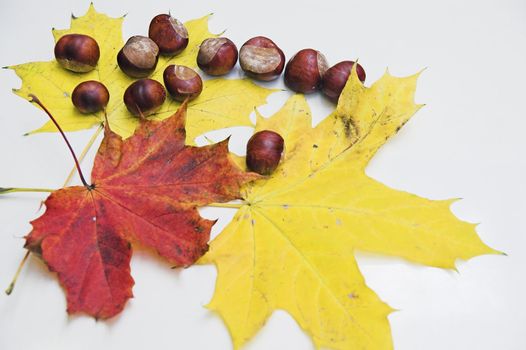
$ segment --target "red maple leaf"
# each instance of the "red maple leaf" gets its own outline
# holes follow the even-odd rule
[[[92,173],[92,185],[68,187],[53,192],[45,201],[46,211],[42,216],[32,222],[33,229],[27,237],[25,247],[32,252],[41,255],[51,271],[55,271],[66,292],[69,313],[84,312],[97,318],[109,318],[120,312],[132,294],[133,279],[130,274],[130,261],[133,243],[154,249],[163,257],[177,266],[189,266],[207,251],[211,227],[215,222],[200,217],[196,207],[215,202],[227,201],[238,198],[240,185],[257,178],[255,174],[242,172],[228,157],[228,140],[205,147],[194,147],[185,145],[185,125],[186,103],[173,116],[162,121],[143,121],[131,137],[124,140],[106,126],[104,138],[96,156]]]

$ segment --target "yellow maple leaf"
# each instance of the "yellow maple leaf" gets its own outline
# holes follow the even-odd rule
[[[392,189],[365,175],[365,167],[378,149],[405,124],[421,106],[414,103],[417,75],[398,79],[387,73],[369,88],[362,86],[354,71],[334,112],[313,129],[309,108],[302,94],[293,96],[278,113],[268,119],[258,116],[256,130],[274,130],[285,138],[285,152],[281,164],[272,176],[247,185],[244,189],[244,203],[224,231],[211,243],[210,251],[199,263],[215,263],[218,271],[215,294],[208,307],[218,312],[225,322],[233,339],[234,348],[238,348],[254,336],[275,309],[282,309],[289,313],[310,336],[316,346],[337,349],[392,349],[392,341],[387,316],[392,310],[367,286],[354,258],[354,250],[360,250],[398,256],[417,263],[444,268],[454,268],[455,259],[467,259],[479,255],[497,252],[484,244],[476,234],[475,225],[458,220],[449,210],[452,200],[433,201]]]
[[[107,110],[108,117],[112,130],[124,137],[131,136],[139,120],[127,111],[122,98],[125,90],[134,80],[123,73],[118,67],[116,57],[124,43],[122,37],[122,25],[124,17],[112,18],[97,12],[91,4],[86,14],[81,17],[72,17],[70,29],[60,30],[52,29],[55,42],[65,34],[76,33],[89,35],[98,42],[101,54],[97,68],[89,73],[79,74],[65,70],[54,60],[47,62],[35,62],[8,67],[14,70],[22,80],[22,87],[13,91],[18,95],[27,100],[30,93],[38,96],[52,113],[65,131],[72,131],[86,129],[102,123],[104,119],[102,112],[96,114],[84,115],[77,111],[72,104],[70,94],[78,83],[88,80],[98,80],[105,84],[111,95]],[[250,125],[249,115],[255,107],[264,104],[268,95],[276,90],[263,88],[246,79],[229,80],[218,78],[204,81],[203,93],[188,105],[187,124],[187,139],[190,143],[199,135],[207,131],[234,126]],[[150,78],[161,81],[164,69],[171,64],[185,65],[192,67],[196,67],[196,58],[200,43],[206,38],[214,36],[208,29],[208,15],[185,23],[189,33],[189,45],[180,55],[173,57],[160,56],[156,70]],[[152,118],[163,119],[173,114],[181,104],[168,97],[164,105]],[[34,132],[55,132],[56,128],[50,121]]]

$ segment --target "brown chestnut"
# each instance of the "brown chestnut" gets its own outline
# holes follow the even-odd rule
[[[285,84],[293,91],[307,94],[316,91],[320,86],[323,76],[328,68],[328,62],[323,54],[313,49],[303,49],[291,58],[287,64],[285,70]]]
[[[248,140],[247,147],[246,164],[248,169],[262,175],[269,175],[276,169],[279,164],[284,148],[284,140],[278,133],[268,130],[264,130],[256,133]]]
[[[64,68],[74,72],[82,73],[91,71],[95,68],[100,57],[100,50],[96,40],[89,36],[81,34],[68,34],[61,37],[57,42],[54,49],[55,56],[59,64]]]
[[[172,98],[181,102],[187,99],[192,100],[198,97],[202,91],[203,85],[202,80],[198,73],[188,67],[180,65],[170,65],[164,70],[163,77],[165,86]]]
[[[149,28],[149,37],[158,45],[160,53],[163,55],[173,56],[178,54],[184,50],[187,47],[189,40],[188,32],[185,26],[180,21],[168,14],[159,14],[152,19]]]
[[[159,48],[155,42],[149,38],[144,36],[134,36],[130,38],[119,52],[117,56],[118,65],[124,73],[133,78],[143,78],[148,76],[155,71],[158,60],[159,52]]]
[[[351,61],[343,61],[336,64],[327,70],[322,80],[322,91],[332,102],[337,102],[342,91],[346,84],[355,62]],[[356,70],[359,79],[362,83],[365,81],[366,75],[363,67],[357,63]]]
[[[258,36],[250,39],[244,43],[239,52],[239,57],[240,65],[243,70],[248,76],[257,80],[266,81],[270,81],[276,79],[283,71],[285,63],[285,56],[282,50],[270,39],[262,36]]]
[[[73,105],[82,113],[87,114],[102,111],[107,105],[110,97],[108,89],[100,82],[91,80],[83,82],[77,85],[73,91],[71,97]]]
[[[153,114],[162,106],[166,98],[166,92],[162,84],[153,79],[141,79],[131,84],[125,91],[123,99],[127,108],[134,116],[143,117]]]
[[[217,38],[212,38],[206,39],[201,43],[197,58],[197,63],[200,69],[207,73],[207,74],[217,76],[226,74],[232,70],[236,63],[238,58],[238,53],[237,48],[233,42],[227,38],[221,37]]]

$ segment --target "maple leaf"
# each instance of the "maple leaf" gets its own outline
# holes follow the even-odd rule
[[[281,111],[268,119],[258,116],[256,130],[272,130],[281,134],[285,140],[286,151],[279,167],[271,177],[248,184],[241,190],[246,203],[236,214],[232,221],[210,245],[210,250],[199,263],[215,263],[218,271],[215,293],[208,307],[220,314],[229,329],[236,349],[252,338],[276,308],[286,310],[310,336],[316,346],[338,349],[391,349],[392,341],[387,315],[392,311],[366,284],[354,257],[355,249],[401,257],[413,262],[443,268],[454,268],[455,259],[467,259],[479,255],[497,252],[484,244],[476,234],[475,225],[458,220],[449,209],[453,200],[434,201],[391,189],[366,175],[365,168],[378,149],[405,124],[420,107],[413,102],[418,74],[404,78],[395,78],[387,73],[369,88],[363,87],[354,70],[335,111],[313,129],[309,108],[302,94],[291,97]]]
[[[131,136],[139,121],[127,111],[122,98],[125,90],[134,80],[123,73],[118,66],[116,58],[118,52],[124,44],[121,29],[124,17],[112,18],[97,12],[92,4],[85,15],[81,17],[72,17],[70,30],[52,30],[55,42],[65,34],[74,33],[90,35],[98,42],[101,53],[99,63],[95,70],[82,74],[74,73],[64,69],[54,60],[47,62],[35,62],[8,67],[14,70],[22,80],[22,87],[13,91],[26,100],[31,93],[47,101],[48,108],[66,132],[90,128],[103,122],[105,117],[102,112],[89,115],[81,114],[72,104],[70,95],[77,84],[89,80],[96,80],[104,83],[110,93],[110,100],[107,109],[107,116],[113,130],[123,137]],[[196,136],[208,131],[234,126],[250,125],[249,115],[255,107],[264,104],[268,95],[276,90],[263,88],[246,79],[227,80],[229,79],[205,79],[202,94],[188,104],[188,114],[187,135],[189,142],[193,142]],[[160,56],[156,70],[150,78],[163,82],[162,74],[167,65],[176,64],[196,67],[196,59],[199,45],[204,39],[216,36],[208,31],[208,16],[184,23],[189,33],[189,45],[180,55],[173,57]],[[173,114],[181,104],[168,97],[166,101],[156,114],[150,117],[156,119],[163,119]],[[34,132],[55,132],[56,128],[50,121]]]
[[[214,222],[200,217],[196,207],[213,202],[228,201],[239,197],[239,189],[242,184],[255,178],[255,174],[242,172],[228,156],[228,140],[204,147],[185,146],[185,125],[186,103],[180,110],[171,117],[162,121],[143,121],[132,136],[124,140],[106,126],[104,138],[96,156],[91,177],[93,184],[87,187],[81,186],[67,187],[54,192],[45,200],[46,212],[32,223],[33,229],[26,239],[26,248],[34,253],[40,254],[51,271],[55,271],[66,292],[69,313],[84,312],[97,318],[109,318],[122,310],[126,301],[132,296],[131,289],[134,283],[130,273],[131,242],[154,250],[169,262],[178,266],[189,266],[207,251],[211,226]]]

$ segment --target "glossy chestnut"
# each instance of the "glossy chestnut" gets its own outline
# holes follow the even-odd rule
[[[180,65],[169,65],[165,70],[163,74],[163,78],[165,86],[172,98],[181,102],[185,100],[185,99],[192,100],[198,97],[203,88],[202,80],[198,73],[188,67]]]
[[[268,130],[264,130],[256,133],[250,138],[247,144],[246,164],[248,169],[262,175],[269,175],[276,169],[280,162],[284,147],[284,140],[278,133]]]
[[[210,38],[203,41],[200,46],[197,58],[197,63],[200,69],[206,73],[215,76],[224,75],[230,72],[237,62],[238,56],[238,52],[237,48],[233,42],[227,38],[223,37],[217,38]]]
[[[141,117],[145,117],[154,113],[162,106],[166,98],[166,92],[162,84],[153,79],[140,79],[129,86],[126,90],[123,97],[124,102],[129,112],[135,116]]]
[[[105,85],[97,81],[91,80],[80,83],[76,86],[71,95],[73,105],[82,113],[87,114],[94,113],[104,110],[108,103],[110,96],[109,92]]]
[[[155,42],[149,38],[144,36],[134,36],[130,38],[119,52],[117,56],[118,65],[124,73],[133,78],[145,78],[154,72],[158,61],[159,53],[159,48]]]
[[[328,68],[328,63],[324,55],[318,51],[313,49],[304,49],[300,51],[290,59],[286,66],[284,75],[285,77],[285,84],[293,91],[306,94],[311,93],[319,89],[323,76]]]
[[[74,72],[81,73],[88,72],[94,69],[96,66],[100,57],[100,50],[96,40],[89,36],[81,34],[67,34],[60,38],[55,45],[54,52],[56,58],[59,64],[64,68]]]
[[[149,37],[157,44],[162,55],[173,56],[178,54],[184,50],[188,45],[189,39],[188,31],[182,22],[168,14],[159,14],[152,19],[149,28]]]

